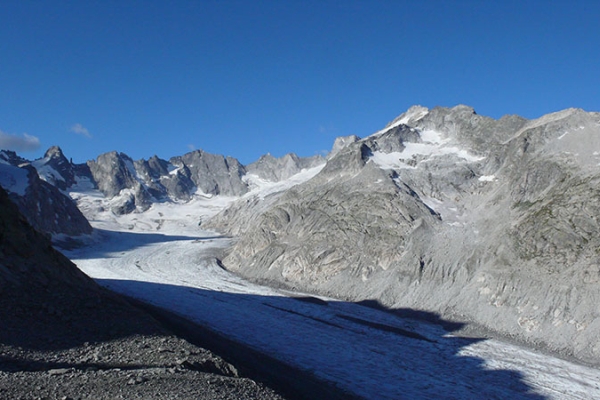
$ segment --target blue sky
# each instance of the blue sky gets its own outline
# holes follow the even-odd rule
[[[267,152],[279,157],[291,151],[306,157],[329,150],[336,136],[354,134],[363,137],[375,131],[414,104],[430,107],[468,104],[480,114],[497,118],[509,113],[531,118],[570,107],[600,112],[600,1],[299,1],[210,1],[1,1],[0,7],[0,147],[10,147],[26,158],[39,158],[50,145],[58,145],[77,163],[116,149],[136,159],[157,155],[165,159],[197,149],[236,157],[246,165]]]

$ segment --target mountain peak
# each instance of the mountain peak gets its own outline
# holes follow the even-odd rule
[[[45,152],[44,157],[45,158],[51,159],[64,158],[64,155],[62,149],[58,146],[52,146]]]

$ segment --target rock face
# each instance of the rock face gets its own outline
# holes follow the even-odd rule
[[[262,179],[273,182],[278,182],[299,173],[304,169],[309,169],[323,163],[325,158],[318,156],[301,158],[291,152],[280,158],[276,158],[269,154],[260,157],[256,162],[249,164],[246,168],[247,173],[255,175]]]
[[[45,181],[51,184],[61,190],[65,190],[76,183],[74,169],[72,163],[68,160],[67,160],[62,151],[58,146],[53,146],[47,150],[43,158],[33,162],[33,166],[39,171],[39,175],[43,177]]]
[[[201,192],[205,194],[215,195],[240,196],[248,191],[248,187],[242,180],[245,170],[238,160],[232,157],[225,157],[204,152],[201,150],[197,150],[179,157],[175,157],[170,159],[171,164],[181,169],[186,169],[190,173],[189,177]]]
[[[337,141],[324,169],[314,178],[291,189],[262,199],[243,198],[205,225],[240,237],[223,264],[245,276],[354,300],[377,299],[389,306],[422,309],[477,323],[504,334],[588,361],[600,363],[600,317],[597,305],[600,301],[600,200],[600,114],[570,109],[529,121],[517,116],[506,116],[498,120],[477,115],[471,107],[459,106],[450,109],[413,107],[378,132],[362,140],[347,138]]]
[[[121,197],[120,202],[113,208],[113,212],[120,214],[129,213],[136,210],[141,211],[148,209],[153,202],[174,200],[179,201],[188,201],[196,193],[207,195],[217,195],[238,196],[244,194],[248,189],[242,178],[245,172],[244,168],[236,159],[207,153],[199,150],[180,156],[167,161],[154,156],[147,160],[134,161],[125,154],[114,152],[102,154],[95,160],[87,162],[95,183],[107,198]]]
[[[30,165],[34,167],[41,180],[66,194],[97,188],[110,202],[106,205],[114,214],[123,214],[146,211],[154,202],[173,201],[190,201],[194,195],[207,196],[241,196],[249,191],[246,168],[235,158],[212,154],[197,150],[178,157],[174,157],[167,161],[154,156],[147,160],[143,159],[135,161],[125,154],[114,151],[103,154],[85,164],[75,164],[68,160],[58,146],[52,146],[42,158],[31,162],[20,157],[16,153],[8,151],[0,151],[0,162],[7,165],[18,166]],[[324,162],[322,157],[301,158],[292,153],[278,159],[269,155],[250,165],[248,173],[265,180],[276,182],[287,178],[303,170]],[[24,207],[38,200],[49,190],[43,183],[44,193],[34,194],[35,199],[23,203],[22,211],[27,214],[36,228],[55,233],[77,234],[77,229],[42,226],[41,222],[47,221],[48,213],[35,216]],[[61,214],[67,210],[63,208],[56,210],[60,214],[80,219],[77,211]],[[87,233],[90,229],[84,228],[80,233]],[[63,198],[58,202],[67,207]]]

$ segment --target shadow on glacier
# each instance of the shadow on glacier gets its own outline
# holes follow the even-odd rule
[[[145,233],[121,231],[114,231],[95,228],[95,235],[101,241],[101,245],[94,245],[92,250],[85,248],[85,258],[105,257],[110,258],[118,257],[115,253],[124,252],[134,249],[152,245],[156,243],[161,243],[177,241],[190,241],[199,243],[209,241],[228,238],[228,236],[221,235],[197,236],[176,235],[159,233]],[[76,254],[78,249],[70,249],[66,246],[62,246],[59,242],[58,246],[61,250]],[[82,248],[87,246],[81,245]]]
[[[453,337],[449,334],[462,328],[464,324],[445,320],[435,313],[404,308],[392,309],[383,307],[375,301],[356,303],[340,301],[326,301],[311,296],[287,297],[226,292],[174,285],[124,280],[100,279],[101,285],[173,312],[220,335],[298,368],[308,371],[318,378],[333,382],[336,387],[353,392],[364,398],[411,398],[428,397],[436,393],[445,398],[489,398],[544,399],[541,395],[533,393],[520,371],[506,369],[490,370],[485,367],[485,359],[461,354],[461,350],[486,338]],[[211,349],[222,353],[227,348]],[[221,354],[235,359],[236,354]]]

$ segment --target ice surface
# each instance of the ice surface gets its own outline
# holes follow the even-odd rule
[[[261,199],[270,194],[277,193],[290,188],[294,186],[307,181],[316,175],[325,167],[325,162],[324,164],[308,169],[304,169],[299,173],[293,176],[288,179],[277,182],[272,182],[261,178],[256,175],[249,174],[244,177],[244,180],[249,184],[250,190],[244,197],[250,197],[258,195]]]

